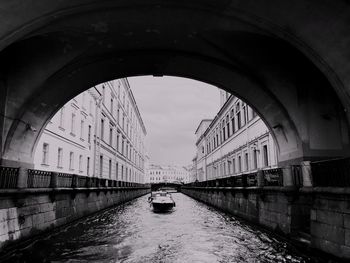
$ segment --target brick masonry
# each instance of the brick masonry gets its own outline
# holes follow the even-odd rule
[[[333,189],[333,192],[312,190],[304,191],[289,191],[266,189],[237,189],[231,190],[225,189],[193,188],[183,188],[182,192],[198,200],[240,217],[274,231],[290,237],[296,235],[301,232],[305,232],[311,235],[311,247],[344,259],[350,259],[350,193],[344,194]]]
[[[85,191],[72,190],[64,192],[48,193],[37,191],[33,193],[27,192],[8,195],[4,194],[0,195],[0,249],[43,232],[51,229],[71,222],[75,220],[109,207],[117,205],[148,193],[150,190],[146,188],[126,188],[122,189],[107,190],[97,189]]]
[[[311,242],[314,247],[342,258],[350,259],[350,194],[337,194],[323,193],[319,192],[314,194],[314,204],[311,211]]]

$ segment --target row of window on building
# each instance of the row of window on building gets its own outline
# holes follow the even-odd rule
[[[122,180],[125,179],[136,179],[138,176],[138,172],[125,165],[116,162],[115,176],[113,178],[112,171],[112,159],[108,159],[108,175],[110,179]],[[86,166],[84,166],[84,156],[81,154],[79,154],[78,161],[78,173],[83,174],[90,175],[90,156],[86,157]],[[42,154],[42,165],[49,165],[49,160],[50,156],[49,153],[50,147],[48,143],[43,143]],[[64,152],[63,148],[59,147],[57,149],[57,168],[59,169],[63,168]],[[76,171],[75,163],[76,165],[75,158],[75,153],[72,151],[70,151],[68,156],[69,156],[68,162],[70,171]],[[104,173],[104,159],[103,155],[100,155],[99,164],[99,176],[102,177]]]
[[[264,123],[248,105],[236,97],[229,95],[225,91],[220,91],[221,104],[221,108],[214,119],[205,119],[201,121],[195,133],[197,136],[196,147],[197,145],[197,154],[193,159],[192,178],[199,181],[227,176],[231,176],[236,174],[253,172],[259,169],[270,167],[275,167],[277,163],[276,151],[272,136]]]
[[[214,162],[207,166],[208,178],[214,178],[218,177],[229,176],[249,171],[253,172],[259,168],[259,157],[262,165],[260,166],[261,168],[265,167],[269,167],[269,154],[268,145],[262,145],[262,154],[260,154],[260,151],[256,149],[252,149],[250,156],[246,150],[243,155],[243,158],[241,154],[232,157],[228,157],[218,161]]]
[[[96,86],[80,94],[65,105],[50,121],[39,140],[34,156],[34,165],[35,169],[81,174],[137,182],[143,182],[144,170],[144,148],[143,141],[146,134],[145,128],[129,85],[127,79],[121,79],[107,82]],[[90,101],[88,112],[86,109],[86,101]],[[124,117],[115,116],[116,112]],[[77,126],[80,121],[80,131]],[[119,96],[123,97],[121,102]],[[113,107],[117,106],[118,111]],[[120,118],[120,124],[117,123]]]
[[[212,128],[213,131],[207,135],[206,150],[207,154],[211,152],[217,148],[237,132],[243,127],[251,120],[257,116],[254,110],[253,110],[247,105],[241,101],[237,101],[235,105],[230,109],[228,113],[224,116],[222,118],[214,128]],[[201,152],[204,153],[204,145]]]
[[[88,175],[90,171],[90,157],[86,157],[86,171],[84,168],[84,157],[81,153],[78,158],[78,169],[79,173],[84,173],[85,171]],[[42,154],[42,165],[47,165],[48,167],[50,162],[49,160],[50,156],[49,147],[50,147],[48,143],[43,143]],[[64,152],[63,148],[59,147],[57,149],[57,168],[63,168]],[[75,159],[75,154],[72,150],[69,153],[69,160],[68,162],[69,166],[69,170],[73,171],[76,169],[75,164],[76,164]]]
[[[100,138],[111,147],[124,156],[129,160],[134,163],[139,167],[143,167],[144,163],[144,161],[140,153],[133,147],[131,142],[123,135],[119,129],[117,130],[115,144],[114,143],[114,136],[115,132],[113,127],[111,126],[110,125],[109,132],[109,140],[107,141],[106,142],[104,134],[106,129],[105,126],[105,119],[101,118],[100,133]]]

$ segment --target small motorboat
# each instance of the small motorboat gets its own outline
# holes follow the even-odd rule
[[[175,203],[173,199],[172,198],[171,194],[170,194],[166,192],[155,192],[150,194],[152,195],[149,197],[149,201],[151,204],[153,208],[153,211],[160,212],[165,211],[169,211],[173,209],[174,206],[175,208]]]

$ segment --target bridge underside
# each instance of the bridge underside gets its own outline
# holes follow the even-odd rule
[[[151,184],[151,191],[157,191],[161,190],[170,191],[180,191],[181,189],[182,184],[174,183],[158,183],[154,184]]]
[[[63,0],[54,3],[42,0],[32,2],[16,0],[0,0],[2,22],[0,26],[1,88],[0,104],[1,152],[1,164],[30,166],[37,141],[47,122],[63,104],[81,92],[96,84],[116,78],[149,74],[158,76],[169,75],[192,78],[216,85],[238,96],[252,106],[263,118],[277,141],[279,164],[295,163],[301,160],[313,160],[349,156],[350,59],[349,53],[350,39],[348,32],[350,12],[350,5],[343,1],[284,1],[279,0],[261,1],[207,1],[135,0],[105,1]],[[30,126],[38,131],[34,133]]]

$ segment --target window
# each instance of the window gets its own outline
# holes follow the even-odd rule
[[[117,134],[116,148],[118,152],[119,150],[119,134]]]
[[[42,164],[48,165],[49,145],[50,144],[44,143],[43,146],[42,162]]]
[[[83,156],[81,155],[79,155],[79,171],[82,172],[83,158]]]
[[[118,162],[116,162],[116,178],[117,182],[119,178],[118,179],[118,175],[119,169],[118,171],[119,166],[118,168]]]
[[[80,138],[83,138],[84,134],[84,121],[82,118],[80,128]]]
[[[114,109],[113,105],[114,101],[113,98],[111,98],[110,103],[110,111],[113,116],[113,109]]]
[[[122,182],[123,180],[124,174],[123,176],[124,170],[123,165],[121,165],[121,178]]]
[[[105,103],[105,86],[102,86],[102,91],[103,103]]]
[[[63,128],[64,128],[64,107],[62,107],[60,111],[60,127]]]
[[[245,153],[245,170],[248,171],[249,169],[249,158],[248,153]]]
[[[109,178],[111,179],[112,169],[112,161],[110,158],[109,163],[109,172],[108,170],[109,174]]]
[[[233,135],[235,131],[235,119],[233,116],[231,119],[231,129]]]
[[[242,171],[242,167],[241,156],[239,156],[238,159],[238,172],[241,172]]]
[[[109,136],[109,143],[112,147],[113,139],[113,128],[111,127],[109,131],[110,131]]]
[[[117,122],[120,126],[120,121],[119,123],[120,117],[120,108],[118,105],[117,116]]]
[[[74,134],[75,134],[75,113],[72,113],[71,118],[71,133]]]
[[[122,139],[122,147],[121,152],[123,156],[124,154],[124,139]]]
[[[91,174],[90,173],[89,170],[90,172],[90,157],[87,157],[87,175]]]
[[[235,173],[236,173],[236,167],[235,158],[233,158],[232,161],[232,172]]]
[[[263,148],[263,160],[265,168],[267,166],[269,166],[268,154],[268,150],[267,145],[264,145]]]
[[[244,126],[247,122],[247,108],[246,104],[243,104],[242,108],[243,120],[243,124]]]
[[[236,106],[236,113],[237,125],[237,129],[240,129],[242,125],[241,120],[241,111],[239,102]]]
[[[257,150],[255,149],[253,149],[253,169],[257,169]]]
[[[227,138],[229,138],[231,134],[230,133],[229,117],[227,114],[226,120],[227,118],[226,122],[227,130]]]
[[[63,150],[62,148],[58,148],[58,156],[57,163],[57,167],[61,168],[62,167],[63,157]]]
[[[101,127],[100,136],[103,141],[104,137],[104,119],[101,119],[101,125],[100,129]]]
[[[99,174],[101,178],[103,174],[103,157],[104,156],[100,155],[99,167],[100,169]]]
[[[90,144],[91,140],[91,125],[89,125],[88,128],[88,141]]]
[[[70,152],[69,159],[69,169],[72,170],[74,169],[74,153],[72,152]]]
[[[219,144],[222,144],[223,140],[222,131],[220,128],[220,137]]]

